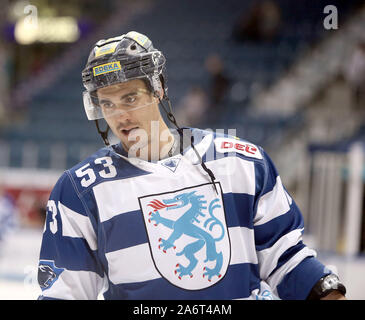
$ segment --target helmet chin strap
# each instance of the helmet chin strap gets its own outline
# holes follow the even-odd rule
[[[95,121],[94,119],[98,133],[100,134],[103,140],[105,145],[108,146],[110,145],[110,143],[108,139],[108,133],[110,129],[109,125],[107,125],[107,127],[105,131],[102,131],[99,126],[98,120],[96,119]]]
[[[169,111],[163,103],[160,97],[158,97],[159,101],[159,102],[167,116],[168,120],[175,126],[180,136],[180,149],[182,152],[183,131],[183,129],[179,127],[173,114],[172,111],[171,103],[167,95],[165,94],[163,98],[166,100],[169,108]],[[208,168],[206,166],[201,157],[199,153],[196,149],[193,143],[194,141],[194,137],[192,136],[190,141],[190,145],[199,159],[200,164],[205,172],[208,174],[211,180],[216,193],[218,196],[218,192],[214,180],[215,182],[215,177],[212,171]]]

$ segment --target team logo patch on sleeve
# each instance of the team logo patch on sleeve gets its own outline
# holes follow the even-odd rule
[[[244,155],[245,156],[254,158],[259,159],[263,159],[261,152],[260,152],[258,147],[253,144],[241,141],[237,141],[236,139],[224,138],[216,138],[214,142],[215,142],[215,145],[217,152],[224,153],[228,153],[236,152]]]
[[[49,289],[58,278],[60,274],[64,271],[64,270],[65,269],[56,267],[53,260],[40,260],[38,268],[38,282],[42,290]]]
[[[227,228],[220,184],[216,183],[217,188],[220,192],[218,196],[214,191],[211,184],[206,184],[166,193],[147,196],[139,198],[140,206],[143,213],[145,225],[148,235],[151,254],[156,268],[162,276],[175,286],[189,290],[200,290],[211,286],[223,279],[229,265],[231,252],[230,247],[230,242]]]

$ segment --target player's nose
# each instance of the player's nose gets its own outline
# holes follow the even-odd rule
[[[119,111],[121,112],[117,112],[116,116],[115,114],[115,118],[119,123],[134,122],[131,120],[133,120],[130,113],[126,111]]]

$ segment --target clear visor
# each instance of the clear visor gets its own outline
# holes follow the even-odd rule
[[[157,103],[157,98],[149,91],[145,89],[139,88],[128,92],[124,92],[119,95],[114,93],[110,95],[105,94],[98,97],[96,92],[91,93],[87,91],[83,91],[83,100],[85,111],[89,120],[95,120],[105,118],[110,118],[118,116],[149,106],[154,103]]]

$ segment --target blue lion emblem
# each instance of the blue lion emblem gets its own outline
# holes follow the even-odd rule
[[[225,235],[225,228],[222,222],[214,214],[214,210],[221,208],[218,197],[209,202],[207,214],[202,211],[207,209],[207,201],[204,200],[204,196],[197,194],[197,191],[181,193],[170,199],[165,199],[161,201],[157,200],[150,201],[148,205],[155,210],[150,212],[148,221],[156,226],[160,224],[172,230],[170,234],[166,239],[162,238],[158,238],[158,248],[165,253],[169,250],[176,249],[176,241],[185,235],[195,239],[194,241],[188,244],[180,251],[176,253],[176,256],[183,256],[188,260],[188,264],[177,263],[174,272],[179,279],[186,276],[192,278],[194,269],[196,268],[199,261],[196,256],[201,249],[205,248],[205,256],[203,272],[202,276],[211,282],[213,277],[221,278],[221,271],[223,263],[223,253],[217,249],[216,243],[222,240]],[[171,211],[184,207],[189,208],[176,220],[174,220],[162,217],[159,210],[164,209]],[[212,234],[212,230],[216,225],[219,229],[215,229],[215,238]],[[208,267],[208,261],[210,266],[215,265],[212,267]]]

